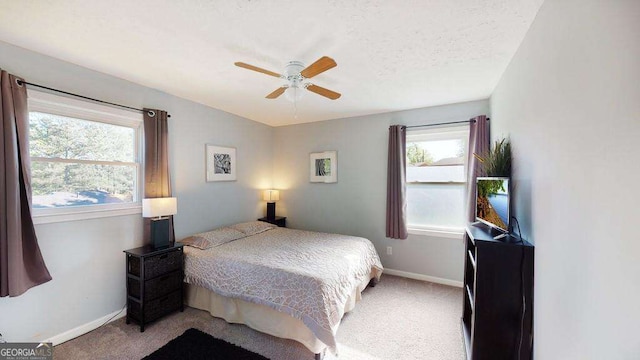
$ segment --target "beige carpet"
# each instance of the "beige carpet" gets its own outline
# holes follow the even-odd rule
[[[462,300],[462,289],[392,276],[384,275],[375,288],[367,288],[363,293],[363,298],[352,312],[346,314],[338,331],[339,357],[326,353],[325,360],[358,360],[453,359],[460,360],[465,359],[460,323]],[[228,324],[223,320],[211,317],[207,312],[187,307],[184,312],[172,314],[146,326],[145,332],[141,333],[136,325],[125,325],[124,317],[83,336],[54,347],[54,359],[139,359],[149,354],[192,327],[275,360],[314,360],[314,355],[303,346],[295,341],[281,339],[260,333],[242,325]]]

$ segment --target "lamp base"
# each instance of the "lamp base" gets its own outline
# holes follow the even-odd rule
[[[267,202],[267,219],[271,220],[275,220],[276,206],[275,202]]]
[[[170,244],[169,228],[170,223],[169,218],[161,218],[159,219],[152,219],[150,223],[150,233],[151,243],[154,248],[168,247]]]

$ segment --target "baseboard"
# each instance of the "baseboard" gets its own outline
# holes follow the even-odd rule
[[[121,309],[97,319],[62,333],[54,336],[43,341],[46,342],[51,342],[55,346],[85,334],[94,330],[106,323],[114,321],[123,317],[126,315],[126,308],[123,310]]]
[[[459,281],[442,278],[426,275],[415,273],[385,268],[383,271],[383,273],[396,276],[425,281],[446,285],[451,286],[462,288],[463,286],[463,282]]]

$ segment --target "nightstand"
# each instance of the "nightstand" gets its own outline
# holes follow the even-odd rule
[[[286,217],[277,216],[273,219],[269,219],[266,217],[264,217],[257,220],[277,225],[279,227],[286,227]]]
[[[132,319],[140,325],[140,332],[144,332],[145,324],[177,310],[183,311],[183,244],[177,243],[174,245],[157,249],[150,245],[123,251],[126,253],[127,309],[126,322],[128,325]]]

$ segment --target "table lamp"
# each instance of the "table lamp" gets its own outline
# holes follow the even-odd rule
[[[170,245],[170,226],[169,215],[173,215],[177,213],[177,198],[173,197],[168,197],[164,198],[153,198],[143,199],[142,204],[143,217],[147,218],[151,218],[150,227],[151,244],[156,248],[165,247]]]
[[[275,220],[275,213],[276,211],[275,202],[279,200],[279,191],[277,190],[265,190],[263,195],[263,199],[268,202],[267,203],[267,219],[271,220]]]

